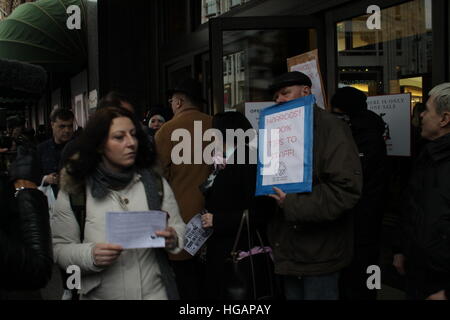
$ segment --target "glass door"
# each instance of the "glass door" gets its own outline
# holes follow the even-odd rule
[[[211,114],[223,111],[238,111],[244,113],[244,105],[248,102],[256,102],[271,101],[272,97],[268,90],[273,78],[287,71],[287,59],[318,48],[321,73],[326,74],[324,32],[322,20],[312,16],[285,17],[274,17],[216,18],[210,20],[210,30],[212,89]]]

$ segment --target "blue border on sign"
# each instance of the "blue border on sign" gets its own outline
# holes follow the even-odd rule
[[[262,174],[263,165],[260,157],[265,150],[261,147],[264,141],[264,136],[261,130],[259,132],[258,147],[258,156],[257,173],[256,190],[255,194],[258,196],[261,195],[274,194],[272,187],[278,187],[286,193],[295,193],[312,192],[313,150],[313,110],[315,103],[315,96],[311,94],[305,97],[299,98],[282,104],[278,104],[264,109],[260,111],[259,126],[260,129],[265,129],[265,120],[266,116],[281,112],[287,111],[296,108],[303,107],[305,111],[304,140],[304,181],[297,183],[278,184],[262,186],[263,177]]]

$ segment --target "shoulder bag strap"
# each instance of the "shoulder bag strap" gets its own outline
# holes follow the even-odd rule
[[[237,260],[237,254],[236,250],[238,242],[240,238],[244,223],[245,221],[247,226],[248,244],[248,248],[249,252],[251,251],[252,247],[252,242],[250,233],[249,212],[246,208],[243,213],[238,231],[235,240],[231,254],[232,256],[233,261],[236,262]],[[256,301],[256,282],[254,268],[254,264],[252,255],[251,254],[249,255],[250,261],[251,273],[253,288],[253,297]]]
[[[240,224],[237,234],[235,238],[235,241],[232,249],[231,254],[233,258],[234,261],[235,259],[237,254],[236,251],[237,245],[240,238],[244,222],[245,222],[245,217],[246,209],[243,213]]]
[[[270,292],[273,297],[275,294],[274,281],[274,277],[271,271],[271,263],[272,265],[273,261],[271,261],[271,253],[268,252],[260,234],[258,230],[256,230],[256,233],[260,243],[260,245],[263,250],[265,254],[266,260],[267,270],[269,278]]]
[[[248,239],[248,248],[250,255],[249,254],[250,262],[251,272],[253,288],[253,297],[255,301],[257,299],[256,292],[256,286],[255,271],[254,267],[253,256],[251,252],[252,247],[253,249],[252,242],[250,231],[249,213],[248,209],[244,211],[244,215],[246,218],[247,229]]]

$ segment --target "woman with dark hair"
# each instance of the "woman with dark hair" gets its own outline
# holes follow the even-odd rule
[[[79,151],[67,163],[61,171],[61,189],[56,202],[52,223],[53,240],[55,260],[64,270],[71,265],[78,265],[82,272],[80,295],[80,299],[130,299],[139,300],[176,298],[175,282],[164,249],[134,249],[124,250],[121,246],[106,243],[105,224],[105,213],[116,211],[126,212],[131,211],[163,210],[168,213],[167,229],[156,234],[165,238],[165,250],[171,253],[177,253],[182,250],[185,226],[179,214],[179,209],[170,186],[152,167],[155,163],[155,155],[148,146],[148,140],[139,123],[132,113],[122,108],[108,107],[98,111],[90,120],[80,136]],[[73,200],[77,195],[85,193],[84,219],[78,222]]]
[[[207,240],[205,286],[205,298],[212,299],[251,299],[268,295],[267,287],[269,280],[269,275],[263,273],[269,270],[258,270],[259,276],[263,275],[264,283],[260,285],[258,292],[253,292],[249,273],[245,280],[250,289],[240,297],[230,295],[226,288],[228,279],[226,275],[225,264],[226,260],[231,258],[231,253],[242,218],[245,210],[249,210],[251,237],[252,246],[262,246],[256,231],[265,240],[265,228],[266,216],[264,210],[256,210],[257,203],[261,203],[255,198],[256,176],[256,164],[251,158],[252,151],[248,145],[252,137],[256,134],[247,118],[239,112],[226,112],[216,114],[213,118],[213,128],[219,130],[226,141],[227,129],[237,130],[241,129],[248,134],[248,140],[236,139],[227,142],[224,147],[225,151],[222,159],[219,154],[214,156],[214,171],[202,187],[205,197],[205,212],[202,216],[202,224],[203,228],[213,227],[213,235]],[[247,229],[244,227],[237,245],[237,250],[249,251]],[[271,198],[266,199],[271,202]]]

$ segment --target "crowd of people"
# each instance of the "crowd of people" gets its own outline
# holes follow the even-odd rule
[[[212,116],[202,112],[205,102],[200,83],[193,79],[187,79],[168,92],[170,110],[159,106],[149,110],[145,119],[138,119],[135,104],[123,94],[111,92],[104,96],[83,130],[74,136],[74,115],[69,109],[54,109],[50,116],[52,136],[45,140],[24,130],[24,123],[16,119],[9,125],[13,144],[0,149],[2,154],[14,152],[14,158],[3,164],[1,179],[1,203],[5,205],[1,215],[0,298],[9,298],[11,291],[41,289],[50,281],[54,262],[63,272],[73,264],[81,269],[81,285],[78,291],[65,289],[65,298],[76,299],[190,300],[207,299],[376,300],[376,291],[367,287],[367,266],[379,265],[382,222],[389,174],[383,120],[367,108],[367,94],[352,87],[339,88],[330,101],[332,112],[313,106],[313,175],[312,192],[288,194],[275,186],[270,196],[255,196],[257,169],[249,160],[250,142],[238,140],[223,146],[223,153],[214,155],[214,164],[197,163],[195,151],[199,147],[202,155],[207,143],[197,147],[191,138],[190,161],[180,164],[173,160],[172,153],[179,141],[172,140],[175,130],[182,129],[194,136],[199,126],[202,134],[212,128],[225,134],[227,129],[252,129],[250,122],[240,112],[223,112]],[[400,274],[405,275],[407,298],[412,299],[449,299],[450,293],[450,83],[444,83],[431,90],[424,109],[415,119],[419,134],[428,141],[421,144],[404,199],[404,207],[393,248],[393,264]],[[106,212],[148,211],[163,210],[168,216],[166,228],[156,233],[165,240],[165,248],[125,249],[117,244],[106,242]],[[302,72],[288,72],[276,78],[268,89],[278,105],[311,95],[312,80]],[[200,212],[202,228],[214,231],[195,256],[184,250],[186,224]],[[246,253],[242,259],[254,258],[241,279],[245,291],[231,293],[227,266],[236,251]],[[246,163],[231,161],[239,147],[246,151]],[[268,253],[271,257],[264,272],[256,256]],[[52,201],[41,192],[45,187],[55,196]],[[248,227],[242,232],[245,220]]]

